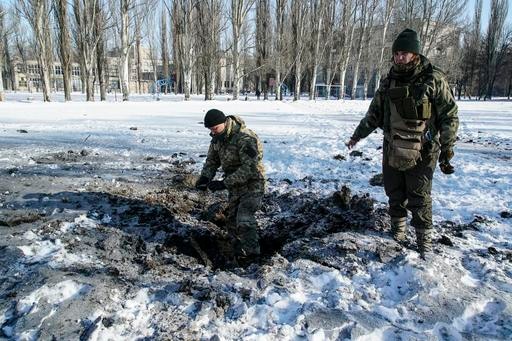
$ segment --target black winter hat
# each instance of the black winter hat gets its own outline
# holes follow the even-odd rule
[[[223,123],[225,123],[226,119],[226,117],[223,112],[217,109],[210,109],[206,114],[204,118],[204,125],[206,128],[210,128],[216,125]]]
[[[398,35],[394,42],[392,46],[392,52],[401,51],[411,52],[416,54],[420,54],[420,42],[417,34],[415,30],[409,29],[405,29]]]

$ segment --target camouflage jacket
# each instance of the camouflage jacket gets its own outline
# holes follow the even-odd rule
[[[441,150],[452,148],[456,139],[456,135],[459,123],[458,118],[458,109],[454,98],[448,83],[443,72],[439,69],[431,64],[427,57],[421,56],[419,64],[408,77],[402,77],[391,69],[389,74],[382,82],[375,95],[365,116],[360,122],[355,131],[352,138],[356,140],[366,137],[377,128],[382,128],[386,136],[390,129],[390,101],[388,93],[391,80],[395,79],[396,83],[402,86],[407,85],[414,89],[422,89],[419,96],[427,96],[431,104],[431,118],[427,121],[426,141],[433,141],[432,146],[434,150],[438,150],[437,146],[441,145]]]
[[[200,175],[212,180],[220,166],[224,172],[224,182],[229,191],[244,192],[263,192],[265,187],[264,169],[262,160],[263,158],[263,150],[261,142],[255,133],[251,130],[247,128],[243,119],[238,116],[228,116],[226,122],[226,134],[224,138],[218,139],[212,136],[207,158]]]

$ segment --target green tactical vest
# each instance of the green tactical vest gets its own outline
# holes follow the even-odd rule
[[[389,132],[385,134],[388,141],[387,158],[389,166],[399,170],[403,171],[413,168],[421,158],[421,150],[425,141],[425,135],[427,128],[427,122],[432,115],[432,108],[430,100],[426,93],[427,86],[420,83],[397,87],[394,78],[390,83],[388,91],[388,96],[390,111],[390,128]]]

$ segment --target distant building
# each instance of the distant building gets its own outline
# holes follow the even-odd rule
[[[40,67],[36,59],[31,59],[24,63],[18,58],[12,61],[14,69],[11,76],[14,82],[14,89],[10,79],[5,82],[7,90],[26,91],[42,91]],[[154,60],[149,58],[150,53],[147,49],[143,49],[141,61],[141,92],[146,93],[150,91],[156,79],[162,78],[162,62],[160,59]],[[119,59],[117,51],[115,49],[108,52],[106,58],[106,82],[108,91],[120,90],[119,69]],[[60,61],[54,61],[50,75],[50,88],[54,91],[63,91],[64,88],[62,67]],[[71,69],[71,83],[72,91],[83,91],[81,68],[79,63],[73,62]],[[135,54],[132,52],[129,64],[130,66],[130,91],[134,93],[138,92],[138,78],[135,58]],[[99,83],[95,80],[95,90],[99,91]],[[7,78],[9,76],[4,73],[3,76]]]

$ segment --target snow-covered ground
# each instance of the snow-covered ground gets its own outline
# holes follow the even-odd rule
[[[387,263],[372,261],[350,274],[309,259],[288,260],[278,255],[254,274],[201,268],[194,284],[225,289],[228,305],[224,314],[216,313],[218,299],[206,300],[199,306],[197,297],[174,289],[170,283],[149,284],[123,291],[115,287],[98,289],[99,283],[87,277],[32,283],[13,297],[5,286],[0,294],[0,323],[4,337],[25,340],[50,337],[44,329],[45,322],[64,308],[67,312],[76,300],[100,290],[108,291],[108,299],[77,316],[94,324],[81,336],[98,340],[116,339],[162,338],[161,321],[174,321],[169,330],[190,329],[190,334],[175,334],[196,339],[300,340],[307,339],[410,340],[512,339],[512,170],[512,102],[502,101],[485,102],[459,101],[460,126],[453,164],[457,172],[448,176],[436,170],[433,187],[433,211],[436,224],[473,225],[452,239],[455,246],[440,246],[440,252],[429,265],[421,262],[413,250],[406,249],[399,258]],[[198,173],[209,144],[208,132],[201,123],[207,109],[217,108],[228,114],[240,115],[264,142],[264,161],[271,193],[311,193],[325,198],[345,184],[356,194],[368,193],[379,202],[375,207],[386,207],[386,197],[382,187],[369,185],[368,180],[381,171],[382,135],[379,131],[359,143],[356,148],[363,156],[351,156],[345,145],[369,105],[369,101],[257,101],[252,97],[247,101],[230,101],[226,98],[205,102],[199,96],[185,103],[180,96],[133,96],[131,102],[115,102],[112,95],[107,102],[84,103],[81,95],[74,95],[77,101],[42,103],[36,94],[7,94],[7,101],[0,104],[0,172],[12,175],[13,185],[0,184],[0,208],[4,212],[21,208],[31,197],[17,198],[16,191],[49,193],[45,200],[52,201],[51,194],[62,191],[61,174],[71,169],[34,161],[34,157],[59,152],[87,150],[102,157],[102,179],[118,185],[120,174],[130,177],[165,170],[161,163],[138,165],[135,160],[168,159],[177,154],[193,160],[188,167]],[[52,238],[45,238],[45,227],[36,222],[23,225],[24,230],[2,234],[2,252],[14,244],[20,252],[17,273],[37,263],[43,269],[69,268],[75,264],[102,267],[94,254],[73,253],[66,242],[78,231],[100,229],[109,217],[95,218],[86,212],[69,210]],[[53,188],[37,188],[38,183],[15,180],[28,170],[51,180]],[[370,237],[362,235],[359,242],[368,245],[375,241]],[[272,269],[272,279],[263,280],[266,267]],[[78,193],[89,185],[88,181],[70,191]],[[84,171],[84,178],[95,175]]]

